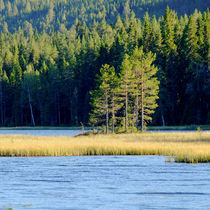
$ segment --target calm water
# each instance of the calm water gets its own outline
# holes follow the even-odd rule
[[[41,136],[73,136],[77,135],[81,133],[87,132],[89,130],[83,130],[85,131],[79,130],[0,130],[0,134],[13,134],[11,135],[18,134],[32,135]]]
[[[88,130],[0,130],[0,135],[3,134],[13,134],[11,135],[18,134],[32,135],[41,136],[73,136],[90,131]],[[182,132],[180,133],[187,132],[198,132],[196,131],[182,130],[178,131],[170,130],[166,130],[164,131],[151,131],[154,132]],[[201,131],[204,132],[209,132],[207,131]]]
[[[14,158],[0,157],[0,209],[13,208],[14,210],[19,209],[37,209],[44,210],[48,209],[65,210],[85,210],[89,209],[118,210],[161,209],[210,209],[210,164],[196,164],[198,165],[187,164],[165,163],[165,157],[153,156],[89,156],[85,157],[64,157]]]

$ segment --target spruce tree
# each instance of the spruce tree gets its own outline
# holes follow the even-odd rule
[[[143,32],[142,43],[145,51],[148,52],[150,50],[150,46],[152,41],[152,28],[149,15],[148,13],[145,13],[144,19]]]
[[[26,71],[24,73],[23,78],[22,89],[24,96],[26,96],[27,99],[24,100],[28,101],[28,106],[30,111],[31,121],[31,125],[34,126],[36,125],[35,120],[34,107],[32,107],[38,105],[34,102],[39,98],[39,90],[40,84],[39,77],[39,73],[38,71],[34,71],[33,66],[34,65],[30,64],[26,67]]]
[[[162,57],[161,61],[162,61],[160,70],[159,74],[160,86],[164,88],[162,90],[166,91],[166,94],[162,92],[160,95],[160,104],[165,105],[161,107],[162,112],[162,116],[167,119],[168,123],[176,125],[178,116],[177,101],[178,101],[177,96],[179,95],[178,90],[178,81],[177,66],[178,62],[177,57],[177,47],[175,43],[175,25],[177,20],[177,16],[175,12],[171,10],[167,6],[165,13],[165,14],[161,22],[162,47],[161,56]]]
[[[5,71],[2,70],[2,66],[0,69],[0,120],[1,126],[4,126],[5,125],[6,115],[6,107],[7,105],[6,100],[8,96],[7,97],[8,93],[7,95],[8,87],[8,82],[9,84],[8,78]]]

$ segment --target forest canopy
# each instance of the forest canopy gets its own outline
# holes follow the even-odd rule
[[[135,48],[141,49],[143,54],[150,55],[155,71],[155,80],[158,85],[158,94],[155,98],[154,112],[148,118],[153,125],[210,124],[210,71],[209,67],[210,21],[209,10],[204,11],[205,5],[208,1],[196,1],[201,11],[185,6],[189,9],[182,9],[187,1],[183,1],[181,8],[179,1],[140,1],[93,1],[46,1],[18,0],[11,2],[4,0],[0,0],[1,19],[0,52],[0,126],[45,125],[55,126],[89,124],[91,114],[94,110],[93,103],[91,103],[92,93],[100,87],[101,68],[105,65],[109,66],[118,78],[122,73],[122,65],[126,55],[131,58]],[[177,2],[177,12],[168,8],[158,9],[158,5],[174,4]],[[122,104],[115,115],[120,119],[125,113],[125,108]],[[152,16],[155,12],[156,16]]]
[[[133,11],[136,15],[137,18],[142,18],[147,11],[151,17],[155,14],[157,18],[163,15],[167,5],[177,12],[178,16],[190,15],[194,12],[195,8],[203,13],[210,5],[210,0],[0,0],[0,29],[4,31],[8,29],[10,32],[14,32],[20,28],[26,30],[31,27],[35,28],[40,32],[44,30],[47,31],[61,31],[69,30],[75,22],[79,21],[83,24],[90,26],[95,22],[93,21],[100,22],[105,16],[107,23],[112,24],[115,22],[117,16],[125,17]]]

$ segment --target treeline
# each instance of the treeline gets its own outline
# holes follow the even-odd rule
[[[58,31],[63,32],[70,29],[73,24],[78,20],[87,25],[90,26],[95,22],[93,21],[100,22],[105,16],[107,22],[111,24],[115,21],[118,14],[122,17],[127,17],[133,10],[138,18],[143,18],[146,11],[151,16],[155,15],[159,17],[164,14],[165,9],[167,5],[178,13],[179,16],[185,14],[189,15],[194,12],[195,8],[202,12],[208,8],[210,3],[209,0],[190,1],[188,0],[99,0],[48,0],[0,0],[0,29],[4,31],[15,32],[20,28],[24,30],[30,30],[31,27],[36,28],[40,32],[44,30],[48,32],[53,31]]]
[[[34,28],[27,30],[20,29],[14,33],[6,32],[0,34],[0,126],[40,125],[73,125],[88,124],[95,107],[90,104],[92,97],[91,93],[102,85],[97,77],[101,75],[100,68],[106,64],[115,69],[114,73],[118,76],[122,75],[122,66],[126,56],[131,58],[135,48],[142,49],[144,54],[152,53],[156,58],[151,65],[155,65],[157,69],[155,76],[159,82],[158,105],[152,117],[152,124],[160,125],[205,124],[210,123],[210,75],[209,64],[210,20],[209,9],[203,13],[196,11],[190,16],[179,17],[174,11],[167,8],[164,15],[159,18],[151,17],[146,13],[143,20],[137,19],[133,12],[124,18],[118,16],[116,22],[108,25],[104,17],[101,22],[94,22],[90,27],[78,21],[69,29],[61,33],[52,31],[48,34],[44,31],[40,33]],[[125,112],[125,103],[121,108],[122,116]]]

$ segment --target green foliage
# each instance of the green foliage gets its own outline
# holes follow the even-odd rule
[[[130,121],[131,111],[132,108],[130,107],[132,106],[129,102],[129,98],[133,96],[134,90],[134,84],[133,82],[135,78],[133,73],[132,72],[132,66],[130,58],[130,56],[126,54],[122,62],[120,76],[121,83],[120,85],[119,94],[122,99],[122,100],[124,103],[124,109],[125,115],[124,113],[125,119],[125,130],[126,132]]]
[[[142,117],[141,107],[144,107],[144,125],[151,122],[156,125],[206,124],[210,122],[210,100],[209,42],[210,32],[209,10],[202,13],[197,11],[190,15],[179,16],[182,10],[173,11],[167,8],[164,15],[165,2],[158,4],[158,0],[152,4],[147,1],[92,1],[53,1],[24,1],[16,0],[10,5],[7,1],[1,0],[0,5],[1,20],[0,47],[0,126],[12,126],[31,125],[32,111],[36,125],[45,126],[79,125],[82,121],[86,127],[90,119],[89,113],[94,110],[91,101],[99,105],[101,118],[95,117],[95,123],[102,124],[105,119],[104,104],[104,92],[107,88],[109,95],[107,100],[108,108],[108,125],[112,125],[112,130],[123,122],[122,127],[137,127]],[[157,17],[150,17],[154,8],[158,9]],[[205,9],[205,2],[199,1],[198,8]],[[100,73],[100,70],[105,63],[110,66]],[[146,6],[151,9],[148,15],[143,12]],[[166,2],[174,5],[178,4],[179,0]],[[108,73],[111,67],[113,73]],[[14,19],[18,20],[14,26]],[[135,17],[144,17],[142,20]],[[187,5],[184,0],[182,5]]]
[[[101,67],[100,71],[100,75],[98,80],[100,84],[98,88],[91,93],[92,97],[92,103],[93,111],[90,119],[92,123],[98,124],[105,115],[106,121],[106,133],[108,132],[109,116],[110,110],[112,114],[112,133],[114,130],[115,118],[116,114],[120,114],[119,110],[124,106],[124,113],[122,117],[125,117],[125,132],[138,130],[139,112],[141,112],[142,130],[143,132],[145,125],[146,127],[146,122],[151,121],[151,116],[157,106],[156,100],[158,97],[158,87],[159,83],[156,77],[157,69],[152,63],[155,61],[155,56],[151,52],[147,53],[143,53],[143,47],[139,48],[137,46],[129,57],[126,53],[124,60],[122,61],[121,72],[118,78],[115,74],[115,69],[106,64]],[[122,82],[117,82],[120,80]]]
[[[197,127],[197,132],[201,132],[202,130],[200,126]]]
[[[119,105],[117,103],[116,92],[117,84],[117,80],[114,67],[110,67],[108,64],[104,64],[100,70],[100,75],[98,75],[98,79],[99,87],[90,93],[92,95],[91,102],[93,109],[93,110],[90,116],[90,122],[97,125],[97,124],[101,123],[101,120],[103,123],[103,117],[106,124],[106,133],[108,133],[109,115],[110,111],[112,112],[113,128],[113,133],[114,131],[115,112],[118,110]]]
[[[130,88],[133,92],[131,93],[133,97],[131,97],[132,101],[132,102],[129,103],[132,104],[133,108],[132,107],[133,113],[132,119],[133,121],[133,125],[134,126],[138,128],[139,114],[139,110],[141,114],[141,126],[143,131],[145,129],[144,128],[148,122],[152,120],[151,116],[154,112],[158,105],[157,106],[156,100],[158,99],[159,83],[157,79],[156,74],[158,69],[153,65],[153,61],[154,62],[156,57],[150,52],[146,53],[143,51],[143,47],[140,48],[136,47],[129,58],[130,65],[131,71],[131,75],[133,75],[133,78],[131,80]]]
[[[71,28],[74,23],[80,21],[81,23],[85,23],[90,26],[95,21],[101,21],[105,16],[108,23],[113,23],[118,15],[119,14],[123,17],[127,17],[131,15],[133,10],[138,18],[142,18],[145,12],[149,11],[150,16],[155,15],[160,16],[164,14],[164,11],[167,5],[176,10],[179,15],[188,14],[188,15],[193,12],[195,8],[197,8],[202,11],[209,7],[209,2],[205,0],[195,1],[189,3],[189,0],[143,0],[118,0],[114,1],[108,0],[76,0],[78,1],[70,0],[44,0],[40,1],[28,0],[16,0],[14,1],[0,0],[0,22],[1,28],[5,33],[8,29],[11,32],[18,31],[20,26],[27,34],[32,34],[31,26],[38,29],[38,31],[49,31],[47,32],[58,31],[63,32]]]

